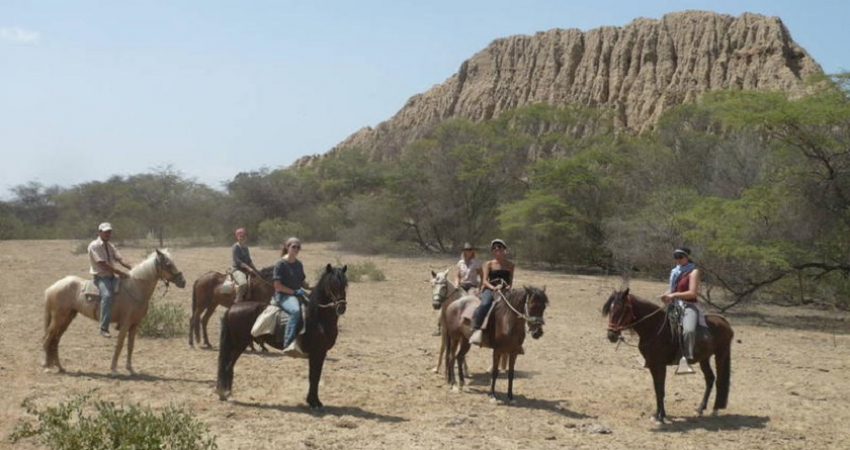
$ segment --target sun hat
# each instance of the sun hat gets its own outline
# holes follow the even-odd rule
[[[682,247],[674,250],[673,255],[674,259],[678,259],[682,257],[686,257],[690,258],[691,252],[690,248]]]
[[[493,249],[495,245],[500,245],[506,249],[508,248],[508,247],[505,242],[501,239],[493,239],[490,244],[490,248]]]
[[[462,250],[477,250],[469,241],[465,242],[462,248]]]
[[[108,222],[102,222],[98,227],[98,231],[100,232],[111,231],[112,229],[112,227],[110,223]]]

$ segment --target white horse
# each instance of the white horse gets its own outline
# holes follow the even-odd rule
[[[180,288],[185,287],[185,280],[182,274],[174,264],[167,250],[157,250],[145,260],[130,270],[128,279],[121,279],[119,292],[115,293],[110,321],[118,324],[119,330],[111,366],[111,375],[117,375],[117,363],[126,337],[127,339],[127,369],[131,374],[135,373],[132,366],[132,355],[136,333],[141,322],[148,310],[151,297],[159,280],[173,282]],[[56,282],[45,290],[45,301],[43,346],[45,354],[43,365],[46,370],[56,365],[59,372],[65,372],[59,360],[58,348],[59,342],[63,334],[78,313],[93,320],[98,320],[100,302],[86,299],[83,290],[85,284],[88,280],[75,276],[66,276]]]

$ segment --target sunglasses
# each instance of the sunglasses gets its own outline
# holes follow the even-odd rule
[[[297,244],[293,245],[292,245],[288,248],[293,249],[301,249],[301,246]]]
[[[503,250],[507,248],[501,245],[495,245],[491,248],[494,250],[498,249],[502,249]]]

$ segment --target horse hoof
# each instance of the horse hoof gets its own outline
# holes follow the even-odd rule
[[[452,386],[451,389],[452,392],[456,393],[460,393],[461,391],[461,389],[457,386]]]
[[[507,402],[507,405],[511,406],[515,406],[517,404],[516,401],[517,400],[512,399]]]
[[[498,404],[498,399],[496,397],[492,396],[489,398],[489,402],[493,404]]]
[[[715,417],[719,416],[720,412],[719,410],[713,410],[711,414],[711,417]]]

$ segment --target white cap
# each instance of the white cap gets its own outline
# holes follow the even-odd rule
[[[112,227],[110,223],[106,222],[102,223],[98,226],[98,231],[100,232],[111,231],[112,229]]]

